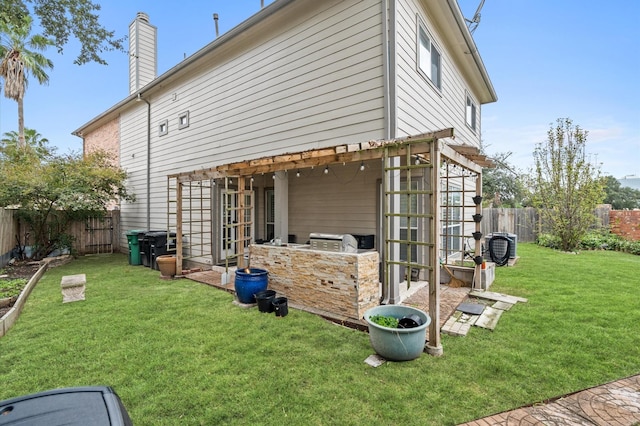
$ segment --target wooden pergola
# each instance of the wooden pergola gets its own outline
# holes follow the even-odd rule
[[[475,147],[447,143],[442,139],[454,139],[454,129],[449,128],[433,132],[388,140],[377,140],[270,156],[226,164],[206,169],[170,175],[168,179],[169,194],[169,213],[175,215],[177,271],[183,270],[183,186],[196,182],[214,182],[219,179],[237,178],[238,205],[233,208],[241,212],[255,208],[244,204],[247,182],[251,186],[251,176],[314,167],[327,167],[335,164],[358,163],[369,160],[383,160],[383,180],[385,200],[384,215],[385,220],[383,268],[385,274],[383,288],[389,280],[389,271],[396,265],[403,265],[407,268],[418,267],[428,271],[430,324],[430,339],[427,350],[436,356],[442,353],[439,328],[440,282],[439,252],[440,248],[440,184],[442,162],[454,164],[478,176],[474,190],[477,195],[482,193],[482,167],[492,167],[493,163]],[[392,228],[398,216],[427,220],[429,224],[424,241],[399,240]],[[409,188],[403,191],[392,182],[392,175],[398,175],[398,171],[410,177],[417,170],[426,175],[427,169],[431,183],[429,190],[413,191]],[[413,259],[403,262],[388,255],[400,244],[422,245],[428,253],[426,263]],[[396,201],[402,196],[424,197],[425,206],[422,212],[397,213]],[[234,226],[236,230],[236,242],[244,244],[250,237],[245,236],[245,228],[254,224],[240,219]],[[478,286],[481,277],[480,264],[476,264],[475,279]],[[244,258],[241,254],[237,259],[237,267],[244,267]],[[481,214],[481,205],[475,205],[475,214]],[[476,241],[475,252],[480,253],[480,241]],[[407,159],[401,165],[401,158]],[[479,232],[479,223],[475,226]]]

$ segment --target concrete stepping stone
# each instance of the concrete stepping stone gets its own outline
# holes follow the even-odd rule
[[[498,309],[505,311],[506,311],[510,310],[513,305],[513,304],[501,301],[496,301],[492,306],[493,308]]]
[[[63,299],[63,303],[66,303],[78,301],[85,300],[85,296],[86,274],[77,274],[75,275],[63,276],[61,280],[61,288]]]
[[[474,290],[469,293],[469,297],[470,296],[492,300],[498,301],[502,301],[508,303],[515,304],[518,302],[527,303],[528,299],[515,296],[506,295],[504,294],[487,291],[478,291]]]
[[[491,330],[494,330],[497,324],[500,317],[504,311],[499,309],[496,309],[492,307],[487,307],[482,314],[478,319],[475,324],[476,326],[484,328]]]

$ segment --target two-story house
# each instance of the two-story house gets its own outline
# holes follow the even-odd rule
[[[398,285],[415,269],[437,287],[440,259],[463,254],[466,237],[476,229],[469,218],[476,210],[470,198],[481,190],[481,105],[497,101],[496,94],[456,0],[277,0],[160,76],[155,76],[156,29],[145,14],[139,14],[131,24],[130,95],[73,133],[83,138],[86,150],[99,146],[115,148],[120,164],[129,174],[129,184],[138,197],[135,203],[121,205],[121,219],[124,229],[166,229],[178,232],[178,262],[217,265],[234,256],[242,263],[243,248],[256,241],[307,242],[313,233],[358,235],[381,254],[381,295],[385,303],[398,303]]]

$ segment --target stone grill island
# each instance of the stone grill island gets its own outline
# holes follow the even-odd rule
[[[278,245],[266,244],[262,245],[254,244],[250,246],[250,266],[265,269],[269,272],[269,288],[287,297],[290,306],[339,320],[362,322],[365,311],[370,308],[379,305],[380,295],[379,272],[379,256],[377,251],[369,250],[360,250],[353,252],[315,250],[309,245],[294,244]]]

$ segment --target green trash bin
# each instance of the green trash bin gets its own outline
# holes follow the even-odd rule
[[[142,265],[140,250],[139,236],[144,234],[146,232],[142,230],[130,230],[126,232],[128,242],[129,252],[129,264],[134,265]]]

